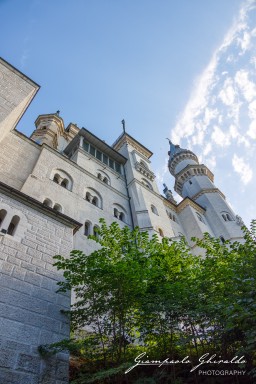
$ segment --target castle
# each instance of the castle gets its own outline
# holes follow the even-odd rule
[[[50,359],[42,359],[37,350],[39,345],[58,341],[69,336],[69,326],[67,318],[61,313],[60,309],[69,309],[70,295],[56,292],[56,284],[63,276],[53,265],[53,256],[57,254],[68,256],[71,249],[79,249],[89,253],[94,250],[94,242],[88,239],[89,234],[96,233],[100,218],[104,218],[108,224],[115,221],[121,226],[138,227],[149,233],[176,239],[184,235],[196,255],[198,251],[190,240],[192,236],[201,237],[205,231],[222,240],[240,241],[243,236],[240,219],[235,215],[227,203],[223,194],[214,184],[214,176],[206,166],[199,163],[197,156],[191,151],[170,143],[168,168],[175,179],[174,189],[183,199],[177,204],[170,190],[164,185],[164,197],[159,193],[150,161],[152,152],[127,133],[123,122],[123,132],[111,147],[85,128],[79,128],[71,123],[66,127],[58,112],[38,116],[35,122],[35,129],[30,138],[17,131],[15,127],[39,89],[37,84],[5,61],[0,59],[0,247],[1,251],[0,262],[1,271],[0,282],[0,339],[1,343],[0,358],[0,382],[16,384],[66,384],[68,380],[68,354],[62,353]]]

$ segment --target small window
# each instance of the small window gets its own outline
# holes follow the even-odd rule
[[[225,243],[225,240],[223,236],[220,236],[220,239],[223,244]]]
[[[50,199],[46,198],[43,202],[43,205],[48,207],[52,207],[52,201]]]
[[[68,186],[68,181],[69,180],[66,179],[62,180],[61,185],[62,187],[67,188]]]
[[[95,225],[93,228],[93,235],[97,238],[99,238],[99,228]]]
[[[90,235],[90,223],[88,222],[87,221],[84,225],[84,235],[86,236]]]
[[[225,222],[226,221],[227,221],[226,215],[224,214],[222,214],[222,216]]]
[[[117,171],[120,175],[121,173],[121,165],[119,163],[115,162],[115,167],[116,173]]]
[[[115,207],[114,210],[114,217],[118,218],[119,211],[118,213],[118,211]]]
[[[105,184],[109,184],[109,182],[106,176],[105,178],[104,176],[103,181]]]
[[[86,192],[86,198],[85,196],[86,201],[90,202],[91,200],[91,194],[88,192]]]
[[[90,154],[94,156],[95,156],[96,148],[95,150],[95,146],[94,148],[91,144],[90,147]]]
[[[192,183],[192,181],[190,179],[189,182],[190,186]]]
[[[88,152],[89,152],[89,143],[85,141],[83,141],[83,149]]]
[[[96,158],[101,161],[102,159],[102,152],[101,152],[98,150],[96,150]]]
[[[159,228],[159,234],[161,237],[165,237],[164,236],[163,232],[161,228]]]
[[[196,213],[199,220],[200,221],[203,223],[204,223],[204,221],[201,215],[197,212]]]
[[[15,234],[18,224],[20,220],[19,216],[15,215],[12,219],[9,225],[7,230],[7,234],[11,235],[12,237]]]
[[[155,206],[153,205],[151,205],[151,210],[154,214],[158,215],[158,212]]]
[[[114,169],[114,161],[113,160],[109,158],[109,167],[113,169]]]
[[[62,212],[62,208],[61,205],[56,203],[53,208],[55,210],[59,212]]]
[[[103,163],[107,165],[108,165],[108,156],[104,154],[103,155]]]
[[[92,204],[96,206],[98,206],[98,199],[95,195],[92,200]]]
[[[0,211],[0,225],[1,225],[7,213],[7,211],[3,209],[1,210]]]
[[[53,181],[58,184],[59,184],[60,178],[61,177],[57,174],[55,174],[53,178]]]

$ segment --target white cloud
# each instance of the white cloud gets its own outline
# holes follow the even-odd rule
[[[211,136],[211,139],[218,145],[222,147],[225,147],[230,145],[230,136],[229,134],[225,134],[218,126],[214,126],[214,130]]]
[[[256,119],[256,99],[252,101],[248,106],[248,115],[250,119]]]
[[[207,143],[207,144],[204,149],[203,151],[203,155],[205,156],[209,154],[212,149],[212,144],[211,143]]]
[[[219,98],[221,99],[224,104],[229,106],[233,104],[235,99],[236,93],[234,88],[233,87],[233,82],[231,78],[228,78],[225,82],[223,88],[220,92],[219,94]]]
[[[235,77],[235,81],[240,89],[245,99],[249,102],[255,97],[256,97],[256,88],[255,84],[251,81],[249,79],[249,73],[243,69],[242,69],[238,71],[237,70]]]
[[[251,181],[253,176],[253,172],[250,166],[244,159],[245,158],[240,157],[235,154],[234,155],[232,159],[232,164],[235,171],[236,172],[240,175],[240,178],[243,184],[247,184]]]
[[[247,135],[253,139],[256,139],[256,120],[254,120],[250,123],[249,128],[249,129],[246,133]]]
[[[241,52],[238,54],[240,55],[244,54],[246,50],[247,51],[249,49],[251,40],[251,36],[246,30],[243,34],[242,38],[238,38],[237,41],[241,48]]]

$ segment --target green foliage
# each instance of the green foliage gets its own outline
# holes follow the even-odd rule
[[[246,356],[247,364],[246,368],[252,372],[256,357],[256,282],[256,221],[252,223],[251,230],[244,228],[245,235],[243,244],[236,242],[223,244],[217,239],[212,238],[206,233],[202,239],[193,239],[198,247],[202,248],[202,257],[193,256],[185,243],[184,239],[179,242],[171,241],[165,238],[160,243],[156,235],[152,237],[136,228],[132,232],[128,227],[120,228],[117,223],[113,223],[108,227],[103,219],[97,236],[90,237],[99,244],[99,249],[88,255],[76,250],[72,251],[69,259],[59,256],[55,256],[57,268],[63,270],[65,281],[59,282],[59,291],[73,290],[77,299],[69,312],[74,338],[48,347],[40,353],[69,349],[79,360],[80,368],[76,371],[74,384],[93,383],[122,383],[124,379],[124,367],[131,364],[135,357],[145,351],[153,359],[178,359],[188,355],[192,362],[198,361],[198,357],[205,353],[219,354],[227,360],[237,354]],[[184,367],[173,366],[149,373],[146,368],[138,367],[130,374],[130,382],[167,383],[183,382],[183,378],[188,374]]]

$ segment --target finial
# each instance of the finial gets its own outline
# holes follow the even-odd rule
[[[121,122],[123,126],[123,132],[125,133],[126,132],[125,129],[125,122],[124,118]]]
[[[57,116],[59,116],[60,112],[60,110],[57,110],[56,113]]]

